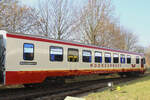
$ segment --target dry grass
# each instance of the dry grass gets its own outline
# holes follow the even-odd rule
[[[150,100],[150,76],[149,76],[136,80],[134,80],[134,81],[122,84],[120,84],[121,88],[121,90],[119,91],[116,90],[111,92],[110,90],[106,90],[102,92],[98,93],[94,93],[86,97],[85,96],[86,100]]]
[[[0,89],[4,89],[13,88],[23,88],[25,86],[21,85],[12,85],[8,86],[0,85]]]

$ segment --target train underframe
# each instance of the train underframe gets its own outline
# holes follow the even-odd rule
[[[119,76],[123,78],[124,77],[137,77],[143,74],[144,73],[138,71],[136,72],[121,72],[117,74],[121,75]]]
[[[26,87],[46,87],[52,85],[52,86],[55,85],[61,85],[65,84],[65,80],[68,79],[73,79],[78,76],[64,76],[62,77],[48,77],[41,83],[26,84],[23,85]],[[142,75],[143,74],[145,73],[140,71],[136,71],[134,72],[126,72],[112,73],[99,74],[99,76],[102,76],[107,75],[105,76],[112,74],[116,74],[121,75],[119,76],[123,78],[128,77],[138,77]],[[81,75],[77,77],[83,76],[87,76],[85,75]],[[92,75],[94,75],[93,73]],[[96,75],[98,75],[97,73]]]

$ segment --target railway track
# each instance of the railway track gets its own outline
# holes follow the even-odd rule
[[[107,87],[107,83],[110,82],[114,82],[112,83],[117,84],[121,83],[126,82],[137,79],[139,77],[123,78],[118,77],[116,78],[104,79],[92,81],[88,81],[75,83],[62,85],[63,86],[57,85],[55,87],[55,85],[47,87],[48,88],[42,87],[44,88],[27,88],[11,89],[4,89],[0,90],[0,100],[62,100],[67,96],[73,96],[84,93],[91,91],[95,91],[99,89],[104,89],[102,88]],[[144,75],[145,76],[149,74]]]

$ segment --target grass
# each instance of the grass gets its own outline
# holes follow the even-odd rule
[[[133,80],[133,81],[117,85],[121,87],[121,90],[119,91],[115,90],[115,91],[106,90],[99,93],[94,93],[89,95],[85,97],[86,99],[87,100],[150,100],[150,76],[148,76],[135,80]]]
[[[25,86],[21,85],[12,85],[8,86],[0,85],[0,90],[3,89],[7,89],[12,88],[10,89],[15,88],[23,88]]]

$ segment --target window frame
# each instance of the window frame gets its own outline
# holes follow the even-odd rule
[[[91,63],[92,62],[92,51],[90,50],[82,50],[82,62],[87,63]],[[83,53],[84,51],[89,52],[90,52],[91,56],[91,61],[89,62],[87,62],[83,61]]]
[[[34,55],[35,51],[35,47],[33,43],[24,43],[23,46],[23,60],[28,61],[33,61],[35,56]],[[24,59],[24,45],[27,44],[33,45],[33,59],[29,60]]]
[[[105,60],[104,58],[105,62],[105,63],[110,64],[108,63],[112,63],[112,57],[111,56],[113,55],[111,53],[105,52],[104,56]],[[110,59],[111,59],[110,62],[106,62],[106,54],[110,54]]]
[[[94,54],[94,62],[97,63],[103,63],[103,53],[99,51],[95,51]],[[100,62],[96,62],[95,56],[96,58],[95,54],[96,52],[101,53],[102,61]]]
[[[52,62],[63,62],[64,60],[64,48],[60,46],[49,46],[49,61]],[[62,61],[51,61],[51,47],[63,48],[62,49]]]
[[[127,64],[131,64],[132,63],[132,59],[131,55],[127,55]],[[128,60],[130,57],[130,62],[128,62]]]
[[[121,64],[126,64],[126,58],[125,54],[120,54],[120,62]],[[125,61],[122,63],[121,58],[124,57]]]
[[[119,58],[119,54],[115,53],[113,53],[113,62],[114,64],[119,64]],[[114,61],[114,57],[115,59],[114,55],[117,55],[118,56],[117,59],[118,57],[118,62],[116,63]]]
[[[140,64],[140,57],[138,56],[136,56],[136,64]],[[137,61],[138,59],[138,63]]]
[[[75,62],[79,62],[79,49],[72,48],[68,48],[67,51],[67,61],[70,62],[74,62],[72,61],[68,61],[69,51],[69,49],[76,50],[78,51],[78,60]]]
[[[147,58],[143,57],[141,59],[141,64],[145,65],[146,63],[146,59]]]

